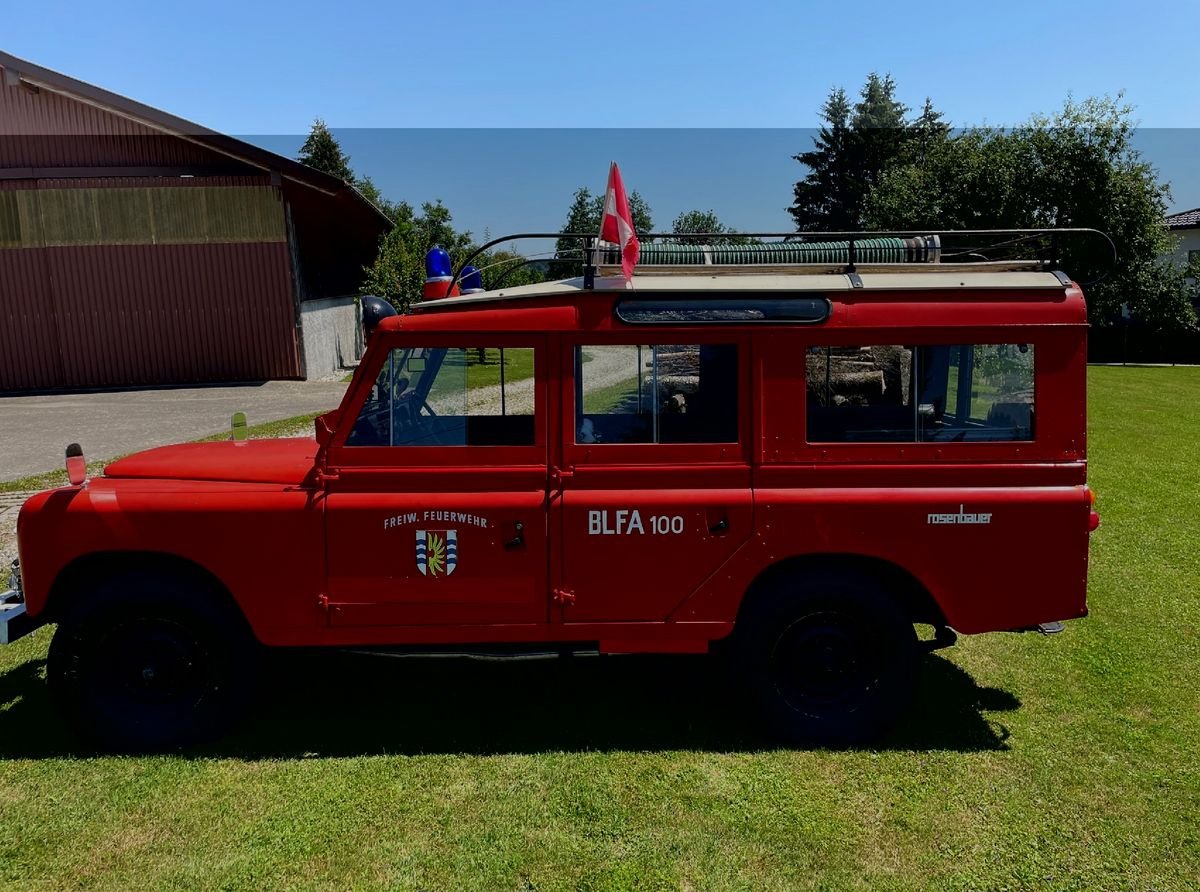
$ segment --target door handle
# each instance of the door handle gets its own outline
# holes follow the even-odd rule
[[[504,548],[509,550],[523,546],[525,542],[524,533],[523,534],[524,527],[522,521],[517,521],[514,525],[515,533],[514,537],[504,542]]]
[[[726,533],[729,528],[729,524],[727,518],[723,518],[709,527],[709,533],[716,535],[720,535]]]

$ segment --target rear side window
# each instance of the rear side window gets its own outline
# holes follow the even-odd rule
[[[535,444],[535,349],[518,347],[426,347],[391,350],[386,359],[348,438],[347,446],[512,446]]]
[[[808,442],[970,442],[1029,441],[1034,439],[1034,348],[1032,344],[937,345],[933,346],[878,345],[857,347],[813,347],[806,360],[806,415]]]
[[[575,367],[576,395],[576,443],[586,444],[737,443],[738,358],[736,344],[685,345],[597,345],[576,347]]]

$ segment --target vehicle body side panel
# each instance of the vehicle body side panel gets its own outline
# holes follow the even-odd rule
[[[546,567],[546,470],[541,468],[476,471],[415,468],[376,476],[381,485],[357,485],[349,472],[333,483],[327,501],[330,619],[333,624],[351,626],[545,622],[547,610]],[[414,493],[406,478],[424,473],[443,483],[436,491]]]
[[[259,639],[268,644],[284,641],[288,629],[323,627],[327,618],[318,601],[325,572],[321,522],[323,496],[312,490],[292,486],[176,481],[106,480],[100,477],[82,488],[64,488],[37,495],[23,506],[19,521],[23,577],[30,614],[40,614],[60,573],[77,559],[97,554],[138,552],[173,556],[195,563],[216,577],[238,602]]]
[[[1084,486],[1047,487],[756,488],[757,537],[671,617],[683,621],[728,621],[736,617],[743,593],[764,569],[789,558],[819,555],[837,555],[883,560],[909,573],[928,590],[953,628],[964,633],[1004,630],[1086,615],[1086,589],[1089,500]]]

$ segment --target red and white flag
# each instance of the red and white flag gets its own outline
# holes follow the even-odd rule
[[[601,241],[605,241],[618,245],[621,251],[623,275],[629,281],[640,256],[640,244],[636,233],[619,169],[615,161],[611,163],[599,237]]]

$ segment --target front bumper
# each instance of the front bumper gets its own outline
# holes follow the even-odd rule
[[[39,628],[43,623],[41,619],[30,616],[27,612],[21,593],[16,590],[8,590],[0,594],[0,645],[10,644]]]

